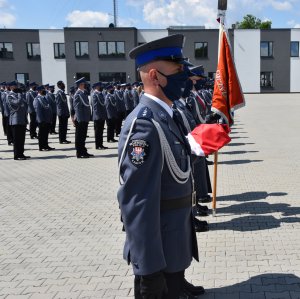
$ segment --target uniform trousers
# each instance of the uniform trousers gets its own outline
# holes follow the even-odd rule
[[[67,129],[68,121],[68,117],[66,116],[60,116],[58,117],[59,119],[59,141],[61,142],[66,141]]]
[[[6,122],[7,117],[2,114],[2,124],[5,137],[7,134],[7,120]]]
[[[115,127],[116,119],[112,118],[113,119],[107,119],[107,141],[110,141],[114,139],[114,135]]]
[[[35,137],[37,136],[36,129],[38,125],[36,119],[36,113],[34,112],[30,113],[29,114],[30,118],[30,122],[29,127],[30,135],[31,137]]]
[[[47,149],[49,147],[48,142],[48,140],[50,129],[51,124],[43,122],[38,124],[39,128],[39,149]]]
[[[179,271],[181,272],[169,273],[164,273],[168,290],[168,293],[165,293],[161,298],[155,297],[155,298],[156,299],[178,299],[183,288],[184,275],[184,271]],[[140,294],[140,283],[141,277],[139,276],[135,276],[134,283],[134,289],[135,299],[147,299]],[[151,299],[154,298],[153,296]]]
[[[122,123],[125,118],[125,112],[118,112],[118,118],[116,119],[115,130],[116,134],[119,135],[121,131]]]
[[[9,124],[9,117],[7,117],[5,121],[6,121],[6,125],[7,135],[6,134],[7,138],[8,144],[12,143],[13,141],[12,126],[10,125]]]
[[[24,149],[26,130],[26,125],[11,125],[13,138],[14,154],[14,158],[19,158],[24,156]]]
[[[52,123],[51,124],[50,133],[54,133],[55,131],[56,126],[57,114],[52,114]]]
[[[102,146],[103,146],[103,135],[105,120],[95,120],[94,123],[95,139],[95,143],[96,149]]]
[[[75,128],[76,126],[75,135],[75,144],[76,152],[77,156],[79,156],[87,154],[87,150],[85,146],[85,143],[87,134],[88,126],[88,122],[81,122],[75,121]]]

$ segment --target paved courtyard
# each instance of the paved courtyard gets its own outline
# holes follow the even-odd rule
[[[56,136],[51,136],[49,144],[57,149],[52,152],[39,152],[37,142],[26,138],[26,154],[33,158],[27,161],[14,161],[12,151],[0,130],[0,299],[25,298],[35,299],[66,298],[133,298],[133,280],[131,268],[122,259],[122,250],[124,239],[116,196],[118,186],[117,165],[117,144],[108,144],[109,150],[95,151],[92,126],[89,130],[88,150],[96,156],[92,159],[76,159],[74,147],[74,128],[70,126],[69,138],[71,145],[60,145]],[[236,123],[231,132],[232,142],[221,150],[219,157],[217,217],[205,217],[210,225],[210,232],[198,234],[200,262],[193,262],[187,273],[188,280],[205,287],[207,292],[202,299],[300,299],[300,293],[300,124],[300,94],[278,94],[274,95],[246,95],[247,106],[236,113]],[[210,165],[211,178],[214,171]]]

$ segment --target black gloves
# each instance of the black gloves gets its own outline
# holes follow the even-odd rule
[[[143,299],[161,299],[163,294],[167,292],[167,287],[165,278],[162,272],[156,272],[150,275],[141,276],[140,285],[140,295],[141,293]]]
[[[217,123],[220,118],[221,118],[221,116],[215,113],[213,113],[206,116],[206,123],[209,124]]]

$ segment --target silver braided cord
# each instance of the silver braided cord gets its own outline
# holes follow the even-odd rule
[[[80,94],[79,95],[79,96],[84,106],[89,107],[90,107],[90,104],[86,104],[86,103],[83,98],[82,98]]]
[[[177,110],[180,114],[183,120],[184,124],[184,125],[188,131],[189,132],[191,132],[191,128],[188,121],[186,116],[183,111],[179,108]]]
[[[195,95],[194,102],[195,100],[196,112],[198,117],[201,122],[201,123],[205,123],[205,119],[203,119],[203,117],[201,115],[197,101],[197,95]]]
[[[159,123],[152,119],[152,121],[156,128],[158,132],[161,145],[163,154],[169,170],[173,178],[176,182],[180,184],[184,184],[188,181],[191,174],[191,171],[190,158],[188,155],[188,167],[187,171],[182,171],[178,165],[175,159],[172,151],[164,133]]]

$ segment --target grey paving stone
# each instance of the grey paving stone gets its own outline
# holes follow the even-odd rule
[[[75,158],[74,139],[74,128],[70,125],[69,138],[73,143],[67,146],[59,144],[56,136],[51,136],[50,143],[57,149],[50,153],[38,151],[36,140],[26,139],[26,153],[33,158],[27,161],[12,161],[12,148],[8,147],[0,126],[0,298],[29,298],[33,299],[64,298],[120,298],[133,298],[133,278],[131,269],[121,257],[125,235],[122,231],[116,193],[118,187],[117,146],[109,144],[110,149],[101,152],[94,150],[93,128],[90,122],[87,148],[96,158],[82,161]],[[299,298],[300,272],[300,206],[299,202],[300,186],[300,152],[299,123],[300,99],[298,94],[266,94],[262,95],[246,95],[247,106],[236,112],[236,123],[232,128],[232,143],[221,150],[219,155],[217,197],[217,217],[210,216],[205,218],[209,223],[210,231],[197,234],[199,246],[200,264],[194,261],[186,273],[186,278],[195,284],[204,286],[208,292],[203,299],[240,299]],[[209,166],[211,179],[213,175],[213,167]]]

